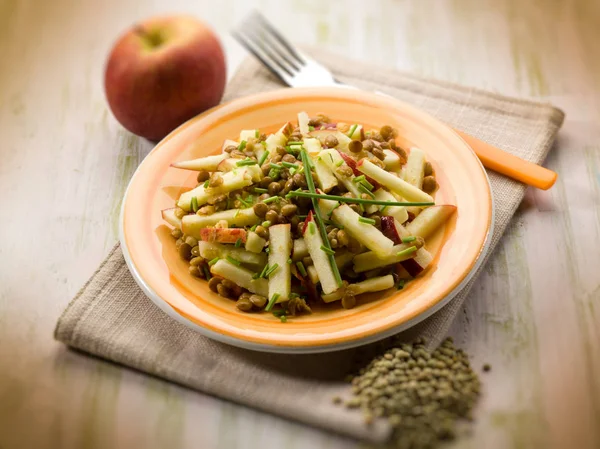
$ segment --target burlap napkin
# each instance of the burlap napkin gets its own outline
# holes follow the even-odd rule
[[[364,427],[360,414],[332,404],[331,396],[348,393],[348,387],[340,379],[349,368],[356,351],[350,350],[320,355],[276,355],[242,350],[212,341],[174,321],[157,308],[140,290],[128,271],[118,244],[70,304],[58,322],[55,333],[57,339],[72,347],[189,387],[278,415],[350,436],[375,441],[384,440],[390,428],[383,421],[370,428]],[[527,160],[537,163],[543,162],[562,123],[564,114],[550,105],[515,99],[443,82],[428,80],[314,51],[314,56],[330,67],[339,80],[369,90],[378,90],[415,105],[453,126]],[[497,244],[524,195],[525,186],[497,174],[489,172],[495,204],[495,227],[492,246]],[[229,85],[225,100],[281,87],[280,82],[251,57],[243,63]],[[434,345],[443,338],[465,300],[473,280],[448,305],[409,332],[424,337]]]

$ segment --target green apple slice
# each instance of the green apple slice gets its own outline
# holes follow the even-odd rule
[[[408,212],[405,206],[379,206],[382,215],[394,217],[399,223],[405,223],[408,219]],[[373,192],[374,196],[376,200],[394,202],[399,200],[393,195],[389,192],[381,188]]]
[[[356,283],[347,286],[347,291],[352,293],[356,296],[365,293],[383,291],[393,287],[394,285],[394,280],[392,275],[384,275],[386,276],[375,277]],[[344,292],[342,289],[329,295],[322,295],[323,302],[327,303],[342,299]]]
[[[309,123],[310,119],[307,113],[305,112],[299,112],[297,118],[298,116],[298,126],[300,129],[301,134],[304,136],[308,136],[310,131],[308,122]]]
[[[253,279],[255,273],[245,268],[237,266],[225,259],[220,259],[210,268],[211,274],[220,276],[233,282],[241,287],[246,289],[253,293],[266,297],[268,297],[268,281],[265,279]]]
[[[311,216],[304,229],[304,240],[308,248],[308,251],[315,267],[317,269],[322,288],[325,293],[331,293],[339,288],[333,272],[328,256],[323,250],[323,242],[317,225],[313,217]]]
[[[261,222],[260,218],[254,214],[253,208],[245,209],[232,209],[219,212],[209,215],[185,215],[182,220],[182,230],[184,234],[192,236],[197,239],[200,239],[200,230],[206,227],[215,225],[222,220],[225,220],[229,226],[235,226],[239,227],[248,226],[252,226]]]
[[[403,175],[403,179],[410,184],[420,189],[421,189],[424,175],[424,167],[426,162],[425,153],[420,149],[416,147],[411,147]]]
[[[301,261],[305,257],[309,256],[308,249],[304,238],[294,239],[293,244],[292,259],[294,262]]]
[[[169,208],[171,209],[166,209],[161,211],[162,217],[167,223],[176,228],[181,230],[182,226],[182,220],[178,217],[175,214],[175,208]]]
[[[410,235],[426,239],[445,223],[457,210],[456,206],[450,205],[438,205],[423,209],[419,215],[411,222],[406,225],[406,229]]]
[[[245,250],[255,253],[261,253],[266,243],[266,239],[262,238],[257,234],[255,232],[249,231],[247,235],[247,238],[245,246]]]
[[[290,259],[292,246],[291,228],[290,224],[273,225],[269,229],[269,250],[268,265],[272,270],[272,267],[277,267],[269,276],[269,293],[268,298],[272,298],[275,294],[279,296],[276,302],[283,302],[289,300],[291,289],[291,264],[287,263]]]
[[[383,267],[410,259],[415,257],[415,252],[411,252],[403,254],[404,251],[416,245],[410,243],[394,245],[386,256],[381,256],[373,251],[363,253],[355,256],[353,260],[354,264],[354,271],[358,273],[367,271]]]
[[[267,257],[266,253],[256,253],[248,251],[242,248],[237,248],[231,245],[227,245],[211,242],[199,241],[198,244],[200,255],[207,260],[211,260],[216,257],[225,258],[228,256],[242,263],[264,267],[267,261]]]
[[[219,164],[226,159],[229,158],[229,154],[223,152],[223,154],[208,156],[196,159],[184,161],[176,162],[170,165],[173,167],[183,169],[199,171],[203,170],[210,172],[216,171]]]
[[[387,171],[398,171],[402,169],[402,166],[401,162],[400,157],[394,150],[384,149],[383,151],[385,155],[383,162]]]

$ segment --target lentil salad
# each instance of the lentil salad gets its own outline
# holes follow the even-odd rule
[[[225,140],[221,154],[171,164],[177,168],[197,171],[197,187],[180,195],[175,208],[162,211],[164,220],[173,226],[172,234],[181,257],[188,261],[190,275],[206,280],[211,290],[226,298],[236,300],[236,307],[243,312],[264,311],[274,313],[283,323],[290,316],[311,312],[311,304],[339,302],[346,309],[354,307],[362,294],[403,287],[404,283],[424,272],[434,259],[426,247],[426,239],[456,211],[455,205],[435,205],[434,196],[438,187],[434,169],[421,149],[413,147],[408,152],[396,145],[397,131],[389,126],[367,130],[360,124],[335,123],[323,114],[312,117],[301,111],[296,127],[288,121],[277,132],[267,136],[258,129],[242,130],[238,140]]]

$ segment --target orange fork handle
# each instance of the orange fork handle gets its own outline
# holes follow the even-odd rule
[[[524,160],[518,157],[501,150],[478,139],[463,132],[455,129],[456,133],[472,148],[484,166],[499,173],[516,180],[539,189],[547,190],[554,184],[557,178],[557,173],[541,166]]]

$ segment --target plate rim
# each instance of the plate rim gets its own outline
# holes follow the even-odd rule
[[[251,341],[223,334],[202,326],[188,318],[179,312],[157,293],[152,288],[143,278],[132,260],[124,233],[124,225],[126,200],[131,186],[142,165],[143,161],[138,165],[127,186],[121,204],[119,220],[119,241],[126,264],[136,283],[151,301],[170,317],[205,336],[219,342],[245,349],[274,353],[301,354],[322,353],[348,349],[361,346],[381,340],[406,330],[425,320],[445,306],[471,281],[483,264],[490,250],[495,222],[495,202],[488,174],[483,165],[470,145],[457,133],[450,127],[427,112],[401,100],[386,96],[386,100],[399,103],[404,107],[425,115],[450,132],[466,147],[481,169],[485,179],[489,198],[491,211],[487,229],[483,244],[470,270],[458,284],[446,295],[435,304],[417,315],[397,325],[381,331],[377,331],[369,335],[349,340],[325,344],[311,344],[295,346],[287,345],[278,345]],[[153,152],[158,150],[161,144],[176,134],[193,120],[209,115],[222,108],[235,102],[291,90],[313,92],[320,89],[326,90],[331,88],[307,87],[309,88],[286,88],[243,96],[218,105],[204,112],[185,122],[170,133],[153,147],[144,159],[150,156]],[[363,90],[357,91],[376,96],[379,94]],[[351,91],[357,93],[356,88]]]

